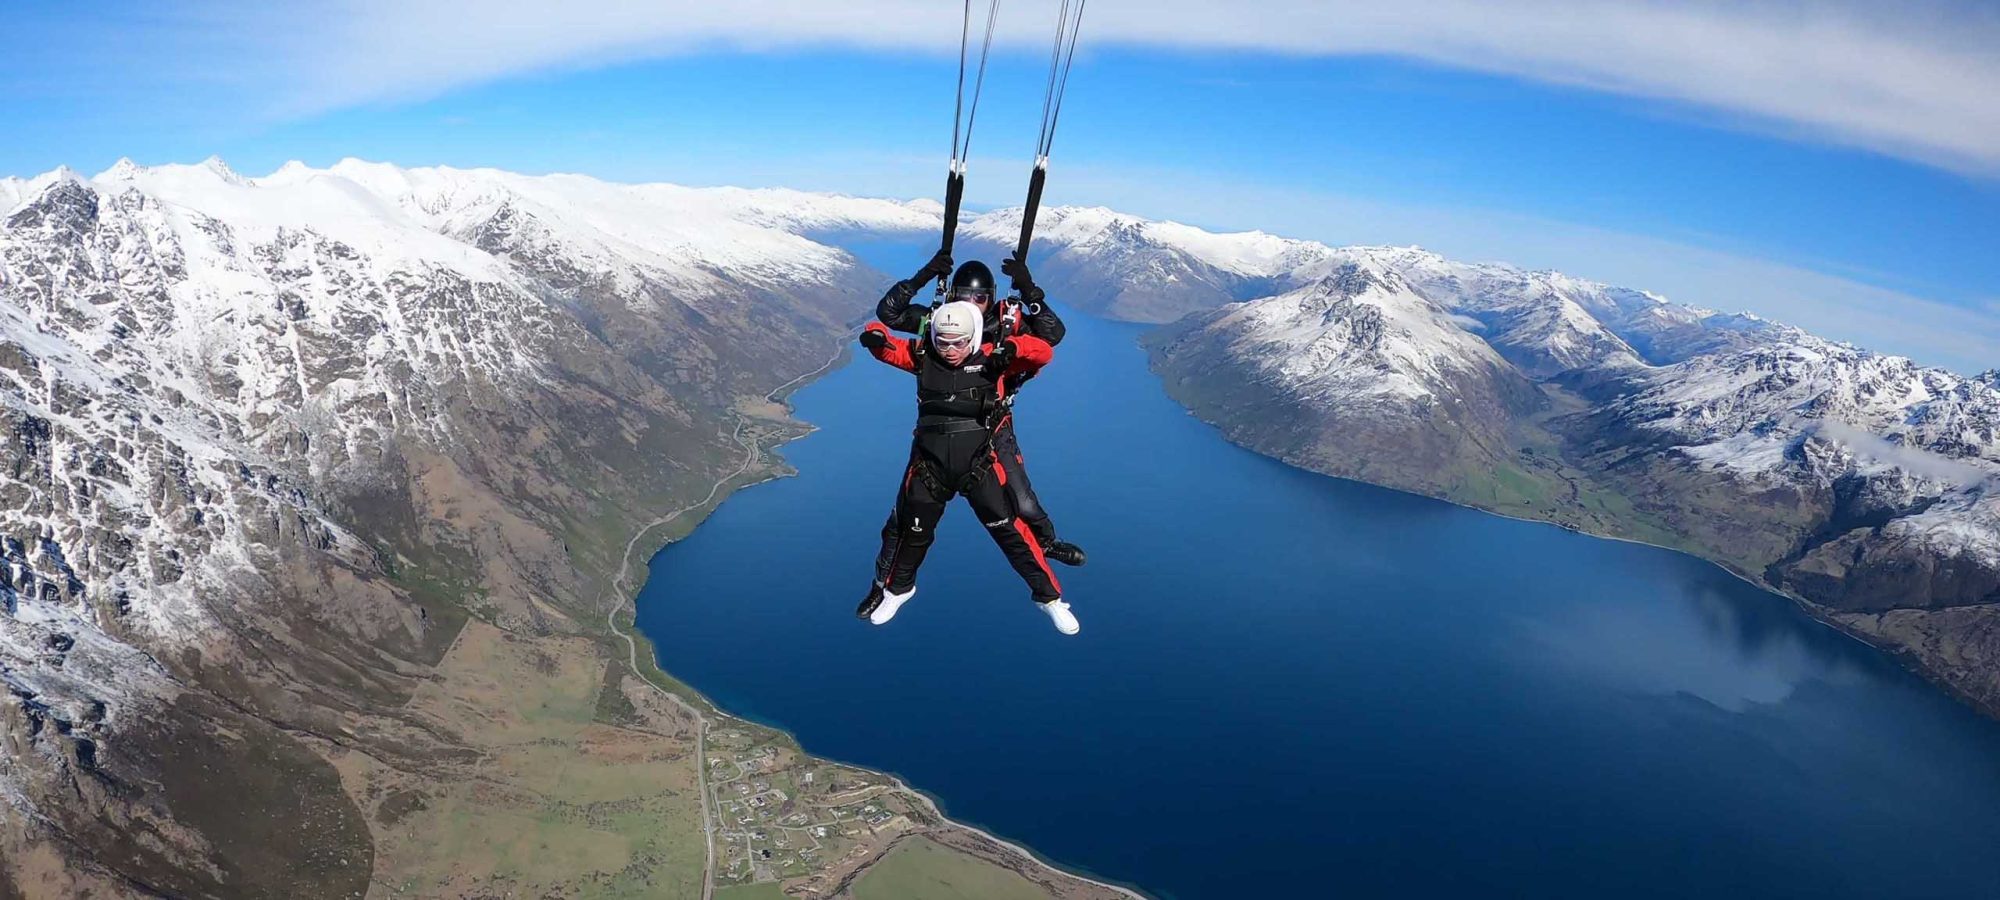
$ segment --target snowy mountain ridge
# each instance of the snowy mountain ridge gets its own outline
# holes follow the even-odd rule
[[[1989,711],[2000,713],[2000,375],[1967,376],[1823,338],[1746,313],[1728,314],[1672,303],[1654,294],[1503,264],[1462,264],[1416,248],[1331,248],[1295,270],[1268,275],[1256,297],[1211,290],[1189,314],[1146,339],[1170,392],[1238,442],[1308,468],[1590,530],[1691,549],[1806,599],[1825,619],[1911,655],[1927,673]],[[1101,254],[1108,265],[1133,268],[1136,254],[1157,268],[1186,270],[1194,250],[1146,250],[1146,235],[1107,249],[1098,239],[1052,253]],[[1312,282],[1330,268],[1369,275],[1370,289],[1343,307]]]
[[[1340,336],[1325,311],[1307,300],[1344,273],[1367,272],[1379,290],[1364,301],[1392,323],[1379,340],[1402,345],[1385,380],[1356,389],[1406,392],[1411,385],[1437,381],[1439,360],[1480,361],[1497,352],[1535,380],[1586,371],[1645,381],[1656,403],[1685,407],[1662,413],[1655,427],[1714,438],[1797,416],[1803,421],[1842,417],[1872,434],[1947,455],[1997,459],[1993,433],[1996,375],[1974,379],[1826,339],[1747,313],[1724,313],[1670,301],[1659,295],[1547,271],[1493,263],[1462,263],[1416,247],[1332,247],[1253,232],[1220,236],[1172,223],[1151,222],[1101,209],[1058,209],[1046,213],[1037,234],[1037,260],[1070,258],[1067,265],[1121,265],[1136,256],[1193,261],[1252,280],[1269,291],[1252,297],[1208,296],[1208,308],[1223,308],[1210,327],[1238,334],[1231,346],[1252,366],[1272,369],[1301,389],[1331,365],[1357,362],[1326,352]],[[976,219],[969,232],[992,239],[1009,236],[1019,227],[1019,210],[999,210]]]
[[[665,284],[676,302],[693,306],[743,285],[818,285],[856,266],[846,254],[758,220],[796,227],[838,220],[886,228],[925,218],[924,206],[818,197],[805,216],[777,216],[802,194],[615,185],[576,176],[525,177],[491,170],[412,169],[348,160],[322,171],[290,163],[267,178],[244,178],[214,158],[200,164],[140,167],[126,159],[88,180],[65,169],[0,183],[0,346],[6,356],[0,387],[7,408],[53,428],[58,449],[128,447],[136,435],[123,421],[150,420],[143,433],[163,445],[193,491],[228,497],[245,477],[239,467],[293,473],[306,481],[349,476],[341,467],[360,443],[388,434],[420,434],[441,448],[452,445],[451,420],[429,412],[442,398],[424,387],[479,381],[505,391],[525,390],[546,378],[543,349],[586,338],[518,264],[466,240],[499,217],[533,226],[533,241],[563,254],[565,265],[611,277],[620,289],[659,302]],[[132,622],[157,638],[202,634],[195,620],[143,602]],[[132,515],[143,498],[107,484],[95,502]],[[14,511],[7,525],[47,533],[63,530],[59,518]],[[331,544],[360,552],[341,528],[312,512]],[[243,545],[228,532],[241,517],[227,515],[211,537],[225,550]],[[142,580],[97,586],[124,594],[159,586]]]
[[[176,782],[150,745],[200,747],[214,760],[256,751],[311,757],[276,725],[366,743],[405,725],[365,722],[432,660],[441,624],[466,615],[410,577],[471,579],[480,616],[532,634],[547,628],[556,604],[584,602],[569,531],[602,521],[636,523],[678,492],[703,489],[740,461],[729,411],[818,361],[880,285],[852,256],[794,232],[829,222],[922,220],[925,206],[824,198],[787,217],[790,194],[611,185],[591,179],[343,163],[322,171],[291,164],[264,178],[246,178],[215,159],[197,165],[141,167],[124,160],[92,178],[67,170],[0,182],[0,626],[0,744],[0,799],[12,823],[111,817],[189,836],[176,809],[104,785]],[[143,852],[200,859],[214,847],[168,841]],[[161,862],[161,872],[199,872],[199,864]],[[308,827],[283,840],[328,840]]]

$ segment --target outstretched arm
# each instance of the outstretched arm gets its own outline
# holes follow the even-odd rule
[[[878,303],[876,312],[878,320],[892,330],[914,334],[918,331],[929,308],[918,306],[913,307],[911,302],[917,293],[931,281],[949,276],[952,268],[952,261],[949,253],[941,249],[921,270],[910,278],[892,285]]]
[[[916,366],[910,340],[891,335],[887,326],[881,323],[871,323],[859,334],[859,341],[877,360],[909,372],[916,372]]]

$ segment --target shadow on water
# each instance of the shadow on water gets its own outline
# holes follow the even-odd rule
[[[1090,549],[1090,566],[1060,573],[1085,631],[1063,639],[1036,610],[970,513],[956,506],[943,523],[917,597],[891,625],[874,629],[853,619],[906,450],[913,399],[908,377],[863,358],[797,394],[798,415],[821,429],[785,450],[800,476],[739,493],[688,539],[661,552],[638,605],[665,667],[731,709],[794,732],[809,751],[899,773],[960,815],[1062,861],[1180,899],[1271,895],[1628,897],[1987,896],[2000,880],[2000,731],[1871,651],[1713,566],[1668,551],[1596,539],[1293,469],[1234,447],[1167,399],[1148,370],[1132,326],[1076,320],[1054,366],[1023,395],[1019,429],[1036,483],[1064,533]]]

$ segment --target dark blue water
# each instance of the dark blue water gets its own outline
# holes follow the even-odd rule
[[[785,450],[801,476],[739,493],[691,537],[658,555],[638,609],[665,667],[732,710],[795,732],[808,751],[902,774],[957,816],[1023,842],[1059,862],[1177,899],[1270,896],[1967,897],[2000,893],[2000,731],[1882,657],[1707,564],[1657,549],[1600,540],[1301,472],[1230,446],[1163,396],[1127,326],[1077,320],[1054,366],[1025,393],[1019,428],[1035,479],[1064,533],[1090,549],[1089,567],[1059,572],[1084,629],[1076,638],[1058,636],[961,502],[948,516],[915,598],[891,625],[875,629],[853,619],[905,455],[912,400],[908,376],[863,358],[798,394],[798,414],[822,429]]]

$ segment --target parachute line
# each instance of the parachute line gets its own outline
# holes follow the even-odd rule
[[[1037,145],[1037,166],[1044,166],[1051,150],[1079,35],[1081,20],[1087,0],[1061,0],[1059,14],[1043,108],[1041,131]]]
[[[1025,263],[1032,238],[1046,179],[1048,162],[1080,31],[1082,17],[1087,0],[1060,0],[1057,25],[1044,97],[1040,131],[1027,199],[1023,209],[1021,229],[1014,256]]]
[[[970,31],[972,23],[972,0],[965,0],[962,15],[961,49],[956,90],[952,152],[952,171],[962,173],[968,156],[972,135],[997,19],[999,0],[991,0],[987,12],[972,93],[968,104],[964,85],[970,46]]]

